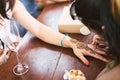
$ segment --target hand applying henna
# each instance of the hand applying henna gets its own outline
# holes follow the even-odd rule
[[[98,35],[94,35],[92,43],[93,46],[96,46],[93,48],[95,48],[97,52],[97,50],[101,51],[106,52],[108,48],[108,43],[102,38]]]

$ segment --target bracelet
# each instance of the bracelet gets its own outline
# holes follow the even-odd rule
[[[69,36],[69,34],[65,34],[65,35],[61,41],[60,44],[61,42],[61,47],[64,47],[63,42],[65,38]]]
[[[63,42],[66,36],[65,35],[61,41],[61,47],[64,47]]]

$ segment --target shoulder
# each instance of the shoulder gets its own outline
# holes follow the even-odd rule
[[[120,77],[118,73],[120,73],[120,64],[118,65],[109,71],[108,71],[104,73],[99,77],[95,80],[120,80]]]

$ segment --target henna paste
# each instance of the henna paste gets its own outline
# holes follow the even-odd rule
[[[88,51],[91,51],[89,52],[95,54],[95,52],[90,48],[89,48],[87,44],[83,42],[79,42],[78,40],[74,39],[70,39],[71,42],[77,45],[75,46],[79,49],[84,49]]]
[[[73,43],[77,43],[79,41],[75,39],[71,39],[69,40]]]
[[[83,49],[87,47],[87,44],[86,44],[82,42],[79,42],[79,40],[76,44],[77,48],[79,49]]]

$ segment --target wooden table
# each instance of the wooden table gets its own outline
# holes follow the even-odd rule
[[[88,80],[95,80],[95,78],[99,73],[105,66],[105,63],[99,60],[89,57],[86,58],[90,61],[90,66],[85,66],[81,61],[81,60],[76,57],[73,52],[72,49],[63,48],[49,44],[46,43],[40,40],[28,32],[22,40],[20,50],[19,50],[22,61],[28,64],[30,68],[28,72],[25,74],[21,76],[18,76],[14,75],[12,70],[13,68],[17,63],[16,59],[15,54],[12,54],[8,62],[0,66],[0,80],[63,80],[64,70],[78,69],[82,71],[85,75],[87,79]],[[62,12],[63,7],[69,3],[60,3],[62,4],[58,4],[46,6],[38,18],[38,20],[52,28],[56,30],[57,30],[57,24],[59,20],[60,16]],[[92,35],[92,34],[88,36],[83,36],[79,34],[69,34],[70,36],[82,41],[89,43],[91,41]],[[47,38],[47,35],[46,36]]]

